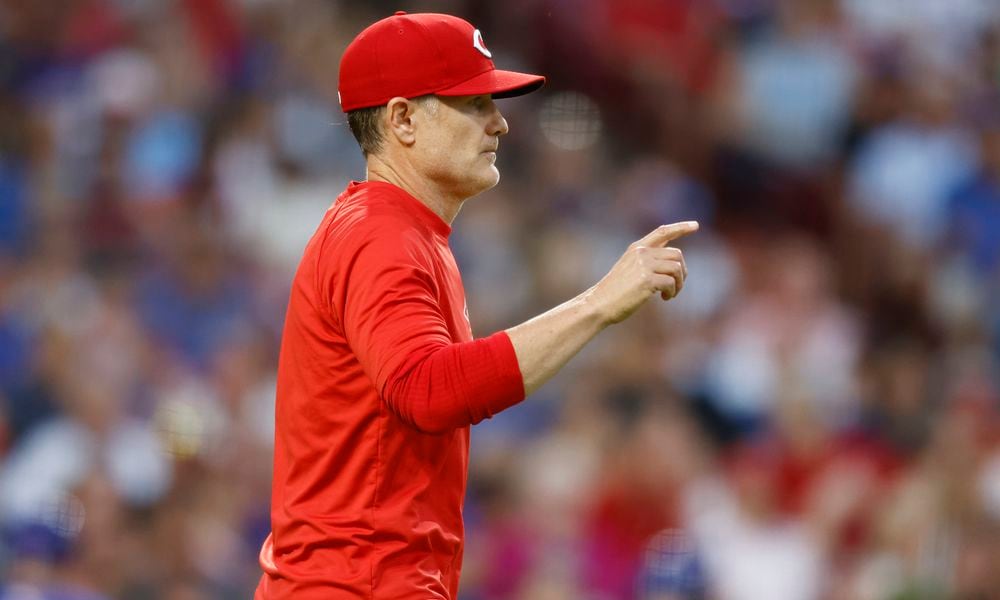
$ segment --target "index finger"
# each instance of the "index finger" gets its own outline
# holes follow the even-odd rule
[[[653,247],[660,247],[665,245],[669,242],[699,230],[699,223],[696,221],[685,221],[676,223],[660,226],[642,238],[636,243],[640,246]]]

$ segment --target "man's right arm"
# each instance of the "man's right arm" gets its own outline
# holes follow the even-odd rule
[[[667,301],[682,290],[687,271],[681,251],[665,245],[698,229],[698,222],[682,222],[660,227],[631,245],[607,275],[598,283],[578,296],[528,321],[506,331],[515,350],[526,394],[532,393],[552,377],[597,334],[609,325],[622,321],[632,314],[653,295],[658,294]]]

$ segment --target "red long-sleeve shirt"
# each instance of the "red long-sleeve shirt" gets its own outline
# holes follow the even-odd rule
[[[504,332],[473,341],[459,272],[448,245],[449,226],[419,201],[391,183],[351,183],[329,210],[308,245],[293,282],[279,358],[271,532],[259,556],[264,573],[255,596],[257,600],[354,598],[456,599],[463,548],[462,504],[466,485],[470,426],[524,399],[523,382],[511,342]]]

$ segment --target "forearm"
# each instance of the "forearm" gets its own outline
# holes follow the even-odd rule
[[[575,298],[506,332],[512,342],[522,376],[526,395],[532,393],[552,377],[595,336],[608,325],[623,321],[655,293],[667,301],[682,289],[686,270],[680,250],[663,246],[671,241],[698,229],[697,222],[684,222],[659,227],[643,238],[632,244],[607,275],[594,286]]]
[[[592,289],[544,313],[506,331],[514,348],[523,381],[525,394],[531,394],[551,378],[594,337],[607,326],[608,321],[598,308],[592,296]]]
[[[525,396],[516,357],[510,341],[503,331],[486,338],[443,346],[430,351],[397,377],[390,379],[383,388],[382,395],[388,406],[403,420],[419,430],[428,433],[440,433],[475,424],[523,400]]]
[[[437,433],[476,423],[520,401],[551,378],[609,322],[598,309],[592,289],[524,323],[484,339],[440,347],[415,360],[413,365],[388,381],[382,391],[383,397],[397,415],[421,431]]]

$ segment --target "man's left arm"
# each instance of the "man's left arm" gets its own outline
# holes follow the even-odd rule
[[[355,244],[347,243],[350,268],[333,305],[351,347],[384,402],[399,417],[417,429],[429,433],[440,433],[477,423],[522,400],[525,396],[523,382],[514,348],[506,331],[468,342],[453,343],[437,299],[437,282],[419,259],[419,249],[409,247],[405,239],[390,238],[379,232],[370,232]]]

